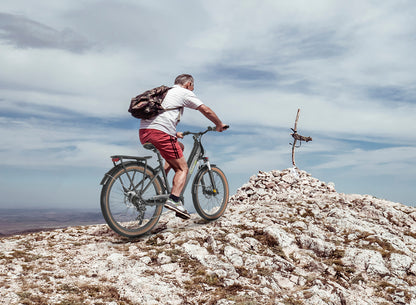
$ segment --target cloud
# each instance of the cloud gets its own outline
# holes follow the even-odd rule
[[[203,77],[209,79],[215,79],[218,81],[228,81],[233,85],[237,87],[244,85],[244,83],[248,84],[251,86],[259,86],[270,85],[270,83],[276,80],[276,76],[274,72],[259,69],[255,67],[245,66],[236,66],[224,64],[219,64],[216,66],[211,66],[207,67],[207,71]]]
[[[376,86],[372,87],[366,88],[367,94],[370,99],[379,100],[377,101],[388,103],[394,103],[399,106],[408,103],[413,103],[416,99],[416,88],[412,86]]]
[[[0,39],[19,48],[47,48],[67,50],[73,52],[82,52],[92,47],[92,45],[81,35],[69,29],[58,30],[35,21],[23,16],[4,13],[0,13]]]
[[[400,146],[396,147],[391,147],[371,150],[371,149],[363,150],[365,149],[351,149],[351,152],[340,153],[333,156],[332,160],[323,163],[315,167],[318,169],[328,169],[346,167],[371,172],[372,175],[396,175],[398,172],[413,175],[413,166],[415,165],[416,155],[416,147],[406,146]]]
[[[207,17],[199,2],[189,0],[178,2],[163,1],[159,2],[150,2],[124,1],[120,3],[106,0],[85,2],[80,5],[75,5],[63,13],[63,18],[72,25],[78,31],[83,33],[90,39],[96,42],[102,49],[115,51],[124,50],[129,50],[143,61],[153,60],[157,57],[167,56],[169,59],[181,57],[181,53],[187,53],[187,41],[198,34],[205,23]]]
[[[4,102],[10,104],[9,108],[17,103],[28,102],[34,104],[58,107],[72,111],[103,117],[122,116],[128,107],[129,100],[139,88],[140,78],[136,78],[135,72],[131,69],[131,65],[135,61],[129,61],[129,55],[113,55],[109,61],[109,54],[101,53],[75,54],[53,49],[41,50],[14,49],[9,46],[0,48],[0,64],[2,68],[0,75],[0,91]]]
[[[0,165],[5,166],[15,166],[20,168],[43,169],[74,167],[84,168],[89,167],[97,168],[108,165],[108,159],[110,155],[118,153],[130,154],[137,153],[134,143],[138,143],[137,134],[120,128],[106,127],[101,124],[76,121],[54,121],[34,118],[26,120],[7,118],[1,118],[0,123],[0,136],[2,140],[2,148],[0,152]]]
[[[137,146],[137,123],[126,113],[130,98],[147,89],[162,84],[171,84],[176,75],[185,72],[193,74],[196,80],[196,94],[232,127],[228,133],[215,138],[207,147],[211,156],[218,156],[230,175],[243,176],[271,164],[277,168],[290,166],[290,129],[293,125],[297,109],[301,108],[299,132],[315,139],[299,150],[299,165],[325,173],[344,168],[353,169],[357,175],[366,168],[393,171],[408,165],[411,170],[416,130],[414,122],[416,111],[414,42],[416,6],[410,1],[390,2],[350,1],[346,3],[327,1],[315,1],[313,6],[301,1],[183,1],[179,2],[163,1],[144,2],[130,1],[44,1],[35,5],[23,0],[3,3],[0,15],[0,133],[5,144],[1,153],[3,165],[30,166],[108,166],[108,155],[124,151],[134,153]],[[200,128],[211,124],[197,112],[187,109],[180,126]],[[405,155],[405,163],[397,162],[390,154]]]

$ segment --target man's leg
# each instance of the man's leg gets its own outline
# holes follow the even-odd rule
[[[173,182],[171,194],[175,196],[179,197],[185,184],[187,175],[188,173],[188,168],[187,163],[185,159],[185,157],[182,157],[178,159],[173,159],[167,160],[168,165],[175,171],[175,174],[173,178]],[[166,164],[165,166],[165,171],[166,169]]]
[[[170,173],[169,172],[172,167],[169,163],[169,162],[166,161],[164,165],[164,169],[166,174]],[[183,153],[184,150],[184,145],[180,142],[179,141],[177,142],[182,150]],[[177,160],[175,159],[174,159],[172,160]]]
[[[187,163],[184,157],[177,159],[172,159],[166,160],[170,167],[174,169],[175,173],[173,180],[172,190],[168,200],[165,202],[165,207],[172,210],[176,212],[176,216],[180,217],[184,219],[189,219],[190,217],[189,213],[185,209],[181,200],[180,201],[180,196],[185,184],[188,172],[188,168]],[[166,164],[165,167],[166,170]]]
[[[166,174],[167,176],[169,172],[171,168],[171,167],[169,163],[165,161],[164,168]]]

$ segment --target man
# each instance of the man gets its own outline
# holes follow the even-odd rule
[[[184,107],[198,110],[206,117],[214,123],[217,131],[222,132],[226,127],[218,117],[215,112],[205,105],[196,96],[193,92],[194,88],[194,80],[192,76],[188,74],[182,74],[176,77],[173,88],[169,90],[162,104],[163,107],[168,110],[151,119],[141,119],[139,134],[141,143],[151,142],[158,150],[166,161],[164,168],[167,174],[172,167],[175,173],[173,180],[171,193],[165,204],[165,207],[176,212],[179,217],[186,219],[191,217],[184,207],[180,199],[180,195],[185,184],[188,171],[187,163],[183,154],[183,144],[178,142],[177,138],[183,138],[183,134],[176,131],[176,127],[180,120]]]

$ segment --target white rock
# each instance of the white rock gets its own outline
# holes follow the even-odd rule
[[[187,254],[190,256],[190,257],[198,259],[203,265],[205,263],[205,259],[209,254],[206,248],[201,247],[201,246],[189,243],[186,243],[182,245],[182,246]]]
[[[204,265],[214,272],[220,277],[228,277],[231,279],[235,279],[239,277],[239,276],[234,267],[232,264],[224,262],[214,255],[207,255],[204,261]]]
[[[413,261],[412,258],[406,255],[402,255],[397,253],[391,253],[390,258],[390,268],[392,273],[396,275],[401,276],[405,275],[406,273],[409,269]]]
[[[256,191],[257,195],[262,196],[266,195],[267,193],[267,191],[263,188],[258,188]]]
[[[375,275],[384,276],[390,273],[386,266],[381,254],[379,252],[372,250],[368,250],[352,248],[348,248],[342,261],[344,261],[351,266],[357,269],[357,271],[366,271],[370,275]]]
[[[151,263],[152,261],[152,259],[148,256],[144,256],[146,257],[142,257],[140,260],[140,262],[141,262],[147,265]]]
[[[305,249],[309,249],[316,253],[319,256],[324,257],[328,257],[335,251],[336,247],[332,243],[326,242],[320,239],[310,237],[304,234],[303,234],[297,238],[297,240],[301,246],[301,247]]]
[[[157,260],[159,264],[167,264],[171,262],[172,261],[171,257],[168,256],[164,253],[160,253],[158,256]]]
[[[282,247],[287,247],[291,245],[291,244],[295,242],[294,238],[292,237],[278,225],[273,225],[264,229],[264,232],[268,234],[276,239],[278,244]]]
[[[164,272],[167,272],[172,273],[179,270],[179,265],[176,263],[167,263],[169,264],[165,264],[160,267],[162,268]]]
[[[244,262],[243,261],[242,255],[243,253],[239,250],[231,246],[226,246],[224,249],[224,254],[227,258],[233,265],[238,267],[243,266]]]
[[[276,281],[280,288],[285,289],[292,289],[294,286],[294,284],[290,279],[283,277],[278,273],[274,273],[273,276],[273,277]]]
[[[408,269],[409,274],[416,275],[416,263],[414,263],[410,266],[409,271]]]
[[[124,255],[119,253],[113,253],[107,257],[107,261],[112,265],[119,268],[122,268],[125,264],[126,263]]]
[[[308,228],[307,224],[304,223],[306,222],[300,221],[295,221],[292,225],[292,227],[297,228],[301,228],[299,229],[306,230]]]
[[[291,174],[288,174],[284,175],[282,178],[281,176],[281,180],[287,183],[292,184],[296,182],[298,180]]]

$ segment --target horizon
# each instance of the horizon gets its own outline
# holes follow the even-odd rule
[[[0,153],[0,208],[100,208],[100,180],[112,166],[110,156],[116,154],[152,155],[138,144],[138,121],[127,112],[131,97],[161,84],[172,85],[175,77],[184,72],[195,77],[195,94],[231,128],[223,133],[208,133],[203,143],[210,160],[225,172],[230,185],[230,195],[260,171],[291,169],[291,130],[299,108],[298,134],[314,138],[296,150],[296,165],[322,182],[334,182],[337,193],[364,194],[416,207],[414,186],[416,182],[416,93],[415,59],[416,3],[410,1],[392,2],[352,1],[345,3],[322,0],[310,4],[304,1],[210,1],[173,1],[143,2],[45,1],[35,4],[26,0],[0,3],[0,135],[2,142]],[[199,113],[186,109],[177,131],[198,131],[212,124]],[[192,138],[184,138],[186,157],[192,148]],[[188,194],[184,204],[191,206],[193,202]]]

